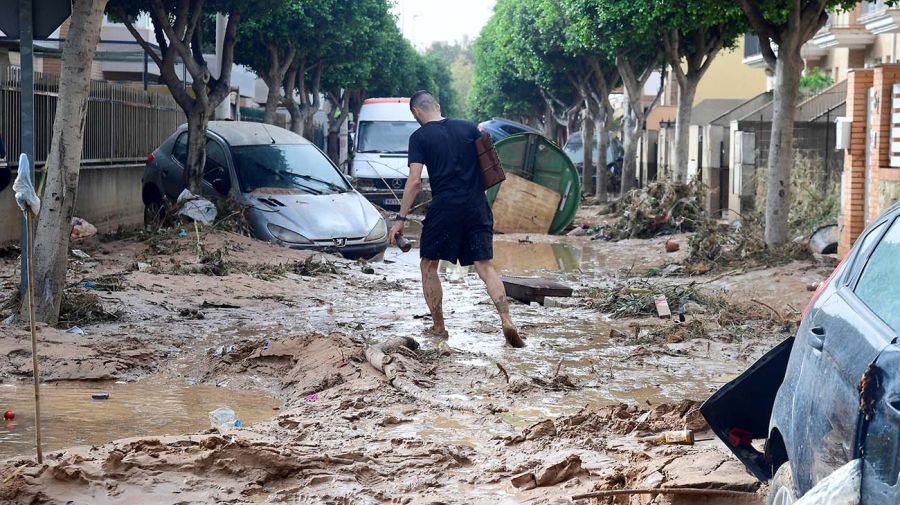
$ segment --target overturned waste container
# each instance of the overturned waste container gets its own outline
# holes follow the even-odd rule
[[[519,213],[511,221],[527,222],[546,218],[549,223],[547,231],[530,229],[524,230],[498,230],[507,233],[518,231],[541,231],[560,235],[574,220],[581,199],[581,182],[577,170],[567,155],[557,146],[541,134],[517,134],[501,140],[494,146],[507,174],[513,176],[487,192],[488,200],[494,209],[495,223],[499,220],[508,221],[506,213]]]

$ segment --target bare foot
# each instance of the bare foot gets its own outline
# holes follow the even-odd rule
[[[449,332],[444,328],[439,330],[432,326],[422,332],[424,335],[434,337],[440,338],[449,339]]]
[[[526,346],[526,344],[522,337],[519,335],[517,330],[515,326],[511,324],[503,324],[503,333],[507,343],[515,348],[522,348]]]

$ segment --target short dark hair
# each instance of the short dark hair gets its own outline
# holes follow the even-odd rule
[[[437,101],[430,91],[420,90],[413,94],[409,102],[411,111],[413,107],[425,110],[432,110],[437,105]]]

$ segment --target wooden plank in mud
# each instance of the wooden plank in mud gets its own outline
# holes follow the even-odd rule
[[[573,293],[573,288],[561,283],[541,278],[521,277],[502,276],[501,279],[504,285],[507,296],[526,303],[537,302],[543,305],[546,297],[571,297]]]

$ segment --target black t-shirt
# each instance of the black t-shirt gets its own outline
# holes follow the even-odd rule
[[[427,167],[434,202],[453,205],[466,203],[479,195],[484,199],[484,194],[481,187],[480,173],[475,142],[481,135],[476,125],[469,121],[457,119],[444,119],[439,121],[432,121],[422,126],[410,136],[408,152],[408,164],[421,163]]]

